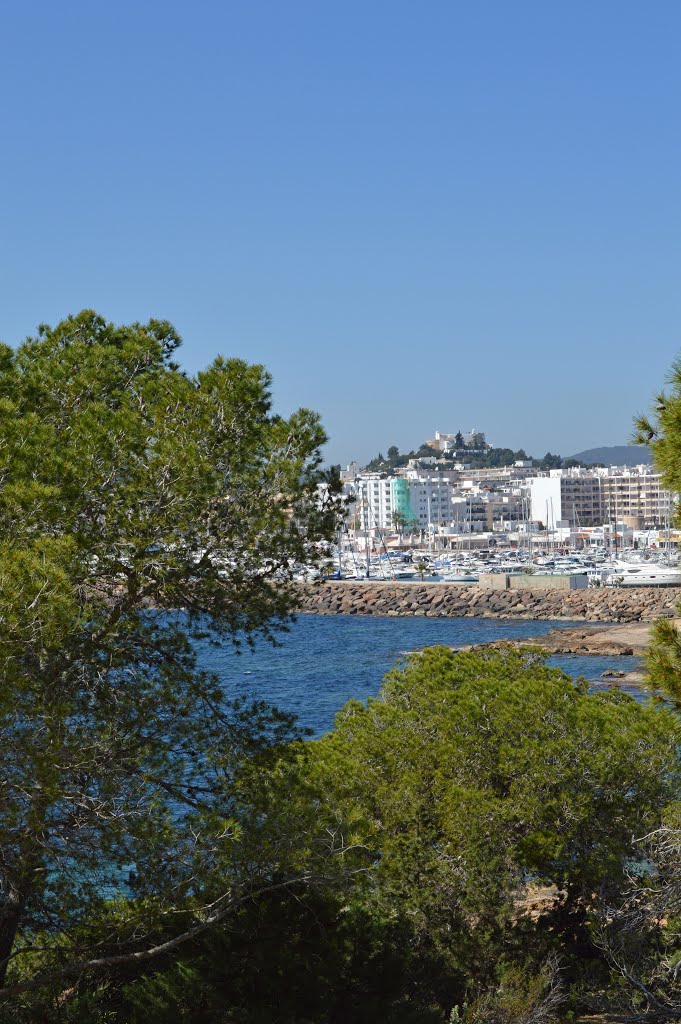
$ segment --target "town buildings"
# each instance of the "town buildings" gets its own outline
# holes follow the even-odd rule
[[[603,528],[603,536],[607,542],[608,531],[659,531],[668,529],[675,497],[661,485],[660,474],[651,466],[563,469],[540,472],[523,462],[513,466],[472,470],[464,465],[441,467],[437,460],[412,460],[407,467],[390,475],[359,473],[351,481],[346,475],[345,490],[350,499],[347,523],[359,531],[389,533],[418,532],[441,536],[538,532],[593,544],[596,534],[594,528]]]
[[[466,432],[466,431],[455,434],[435,431],[434,437],[425,441],[424,444],[436,451],[443,452],[455,452],[461,448],[473,448],[476,450],[482,450],[486,447],[485,440],[485,434],[473,430]]]
[[[348,493],[354,497],[353,508],[360,529],[401,530],[408,528],[426,530],[429,524],[446,525],[451,521],[453,514],[452,499],[453,495],[451,482],[437,475],[427,475],[424,471],[423,475],[410,477],[402,476],[382,477],[378,474],[359,475]]]
[[[530,501],[532,519],[552,525],[562,521],[576,528],[601,525],[605,523],[621,523],[633,529],[643,530],[663,528],[669,524],[675,496],[661,486],[660,475],[652,466],[641,465],[636,467],[580,468],[556,470],[529,479],[527,483]]]

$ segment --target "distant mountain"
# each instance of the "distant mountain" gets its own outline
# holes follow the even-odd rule
[[[619,465],[625,465],[629,466],[652,463],[652,455],[647,447],[640,445],[618,445],[591,449],[578,453],[570,457],[588,465],[601,463],[606,466]]]

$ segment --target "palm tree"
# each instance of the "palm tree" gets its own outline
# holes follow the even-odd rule
[[[398,511],[392,512],[392,523],[395,529],[397,530],[399,538],[399,545],[402,546],[403,533],[404,529],[407,524],[407,520],[405,515]]]

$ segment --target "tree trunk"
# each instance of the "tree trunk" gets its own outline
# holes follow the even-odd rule
[[[0,988],[4,984],[10,957],[12,953],[25,904],[25,898],[18,889],[10,884],[2,907],[0,911]]]

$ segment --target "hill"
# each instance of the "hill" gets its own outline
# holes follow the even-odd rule
[[[652,463],[652,455],[647,447],[640,445],[620,445],[618,446],[607,446],[591,449],[575,454],[572,458],[587,465],[602,464],[606,466],[619,465],[625,465],[629,466]]]

